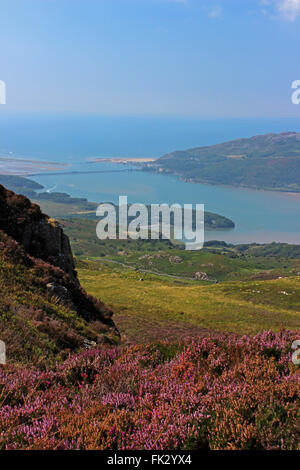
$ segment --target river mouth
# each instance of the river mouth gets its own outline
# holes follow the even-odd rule
[[[213,212],[229,218],[235,222],[235,229],[205,230],[205,241],[218,240],[233,244],[248,243],[261,243],[282,242],[294,244],[300,244],[300,195],[295,193],[285,193],[239,188],[189,183],[181,181],[177,177],[169,175],[144,172],[133,168],[129,171],[122,171],[123,166],[103,163],[99,172],[99,166],[89,162],[82,162],[71,167],[72,171],[35,175],[29,177],[44,186],[46,191],[54,187],[56,192],[65,192],[74,197],[86,197],[89,201],[98,203],[105,202],[117,203],[120,195],[127,195],[129,203],[156,204],[154,203],[204,204],[206,211]],[[128,170],[128,166],[124,166],[124,170]]]
[[[300,244],[300,195],[296,194],[189,183],[184,182],[175,176],[137,171],[128,171],[131,165],[114,164],[110,162],[113,157],[128,159],[140,158],[147,159],[158,158],[164,154],[175,150],[215,144],[254,135],[291,130],[300,131],[300,119],[262,119],[252,118],[226,119],[170,118],[149,117],[65,115],[13,115],[2,113],[0,117],[1,139],[0,155],[5,158],[34,160],[60,167],[59,170],[47,168],[48,173],[29,177],[44,186],[46,190],[69,193],[72,197],[84,197],[93,202],[118,202],[119,195],[127,195],[129,203],[205,204],[205,210],[222,215],[234,221],[235,229],[226,230],[206,231],[205,241],[214,239],[234,243],[269,243],[273,241]],[[104,163],[92,162],[103,158],[109,159]],[[38,168],[27,173],[41,173]]]

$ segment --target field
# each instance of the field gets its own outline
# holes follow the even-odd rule
[[[282,327],[300,331],[300,277],[293,277],[270,280],[250,281],[235,281],[213,284],[163,277],[114,266],[106,262],[86,261],[79,263],[78,270],[80,281],[89,294],[101,298],[114,312],[114,318],[125,341],[134,342],[155,341],[159,339],[180,339],[187,336],[202,335],[214,330],[234,332],[240,334],[254,334],[267,328],[278,332]]]
[[[199,251],[191,252],[173,248],[172,252],[164,250],[154,253],[144,254],[138,253],[118,254],[111,258],[138,269],[155,271],[189,278],[193,278],[210,282],[240,279],[256,279],[275,278],[281,275],[295,275],[300,269],[300,260],[283,260],[274,258],[252,257],[245,256],[231,252],[217,252],[206,249]]]
[[[87,292],[103,300],[114,312],[114,319],[120,330],[124,342],[142,342],[168,338],[177,340],[184,337],[202,335],[212,331],[228,331],[240,334],[254,334],[265,329],[277,331],[282,327],[293,329],[300,329],[300,268],[299,247],[281,244],[231,246],[220,243],[210,243],[204,250],[189,252],[167,241],[98,240],[95,235],[95,221],[78,219],[60,221],[64,229],[69,236],[73,251],[77,257],[77,268],[80,280]]]

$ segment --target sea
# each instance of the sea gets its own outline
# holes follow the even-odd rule
[[[95,162],[94,159],[121,158],[157,158],[169,152],[219,143],[235,139],[273,132],[295,131],[300,132],[300,119],[242,118],[217,118],[126,116],[108,116],[85,114],[20,114],[0,111],[0,157],[13,159],[22,166],[22,159],[36,160],[62,164],[60,171],[49,171],[45,173],[34,171],[30,178],[42,184],[47,191],[65,192],[75,197],[84,197],[93,202],[118,202],[119,195],[128,195],[128,201],[149,204],[154,203],[205,204],[205,210],[227,216],[235,222],[235,228],[228,230],[206,230],[205,240],[221,240],[231,243],[257,243],[282,242],[300,244],[300,194],[287,193],[188,183],[170,175],[142,172],[134,166],[104,162]]]

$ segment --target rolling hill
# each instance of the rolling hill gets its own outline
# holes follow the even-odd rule
[[[261,189],[300,192],[300,133],[292,132],[284,132],[277,134],[269,134],[240,139],[205,147],[199,147],[181,151],[175,151],[165,155],[158,159],[143,166],[143,170],[163,172],[174,174],[188,181],[213,184],[220,184]]]

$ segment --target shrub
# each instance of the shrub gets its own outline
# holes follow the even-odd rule
[[[93,350],[71,355],[64,363],[51,370],[40,371],[34,367],[25,369],[12,365],[0,371],[0,395],[2,399],[0,411],[0,447],[7,449],[166,449],[300,449],[300,369],[292,364],[290,348],[296,335],[286,330],[279,333],[265,332],[252,337],[231,335],[212,335],[189,342],[174,345],[166,343],[141,346],[115,347],[109,349]]]

